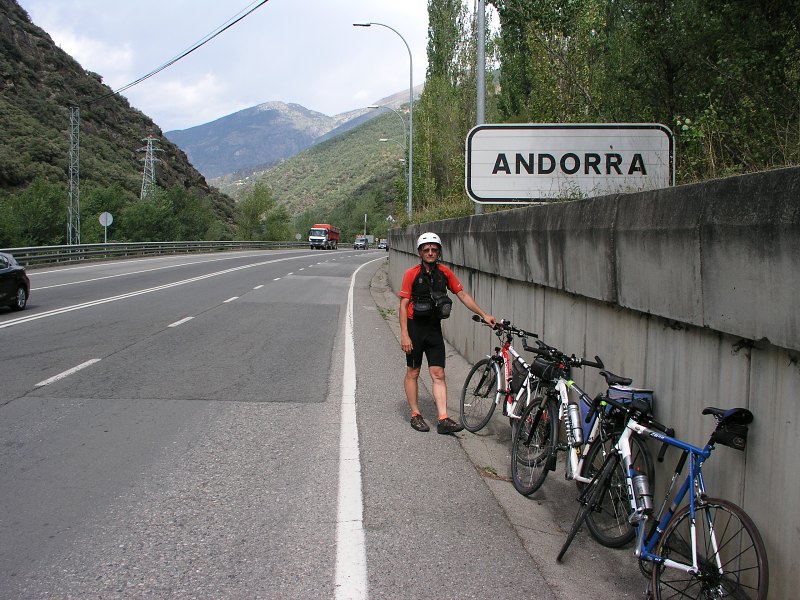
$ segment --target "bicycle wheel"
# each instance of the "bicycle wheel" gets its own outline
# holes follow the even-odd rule
[[[561,549],[557,557],[557,561],[560,562],[580,529],[584,521],[593,512],[600,501],[601,495],[605,494],[605,490],[609,487],[610,481],[615,473],[620,462],[618,455],[614,454],[608,456],[601,468],[599,474],[589,483],[579,499],[581,505],[575,520]]]
[[[460,417],[462,425],[469,431],[475,433],[482,429],[490,420],[501,394],[499,372],[497,364],[489,358],[484,358],[476,363],[469,372],[462,389],[460,401]]]
[[[730,598],[754,600],[766,600],[768,589],[768,563],[763,541],[754,523],[744,511],[733,503],[718,498],[707,498],[695,511],[697,549],[699,573],[691,574],[677,569],[665,568],[663,564],[653,564],[651,586],[657,600],[680,597],[703,598]],[[684,564],[692,564],[691,516],[688,505],[677,511],[668,524],[656,550],[659,555]]]
[[[556,404],[548,399],[540,399],[528,405],[514,425],[512,437],[512,447],[511,468],[513,485],[518,492],[526,496],[535,492],[543,483],[548,473],[548,462],[556,456],[558,414]]]
[[[596,504],[595,508],[587,518],[587,526],[593,538],[601,545],[612,548],[622,547],[635,539],[636,529],[627,521],[631,510],[628,494],[625,469],[622,462],[618,461],[617,467],[611,475],[608,485],[602,492],[602,496]],[[633,466],[647,474],[652,490],[654,485],[654,467],[652,458],[644,440],[633,434],[630,439]],[[610,450],[614,442],[615,435],[604,443],[599,437],[589,447],[580,473],[588,478],[601,468],[605,454],[602,450]]]

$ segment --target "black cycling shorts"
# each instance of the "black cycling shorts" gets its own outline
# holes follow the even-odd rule
[[[445,368],[445,345],[441,328],[441,323],[439,319],[433,318],[418,317],[407,321],[408,332],[412,343],[412,351],[405,356],[408,368],[421,368],[423,353],[426,357],[429,367],[436,366]]]

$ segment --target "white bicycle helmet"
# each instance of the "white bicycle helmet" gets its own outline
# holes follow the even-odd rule
[[[441,250],[442,246],[440,237],[436,234],[431,232],[426,232],[419,236],[417,243],[417,250],[419,251],[420,247],[426,244],[437,244]]]

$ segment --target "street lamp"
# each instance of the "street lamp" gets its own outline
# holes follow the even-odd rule
[[[406,145],[397,140],[390,138],[380,138],[378,141],[382,143],[389,142],[393,142],[399,145],[403,149],[404,155],[406,151]],[[404,163],[404,175],[407,173],[406,168]],[[401,162],[406,163],[405,159],[401,159],[400,158]]]
[[[408,182],[407,213],[409,217],[411,217],[413,206],[413,126],[413,60],[410,48],[406,40],[398,31],[386,24],[375,22],[370,22],[366,23],[354,23],[353,26],[360,27],[369,27],[373,25],[384,27],[392,31],[402,40],[406,47],[409,55],[409,61],[410,65],[409,72],[409,119],[408,142]]]
[[[406,128],[405,120],[402,114],[397,110],[390,106],[384,105],[371,105],[366,108],[373,109],[378,109],[382,108],[390,110],[396,114],[400,120],[403,128],[404,152],[406,149],[408,144],[407,140],[408,140]]]

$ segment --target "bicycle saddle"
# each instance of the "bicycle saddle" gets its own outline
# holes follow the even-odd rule
[[[608,385],[621,385],[626,386],[632,384],[632,379],[616,375],[608,371],[603,370],[599,372],[605,379]]]
[[[712,407],[707,407],[703,409],[702,414],[707,415],[712,414],[722,423],[726,423],[742,425],[746,425],[752,423],[754,416],[750,410],[743,408],[724,409]]]

